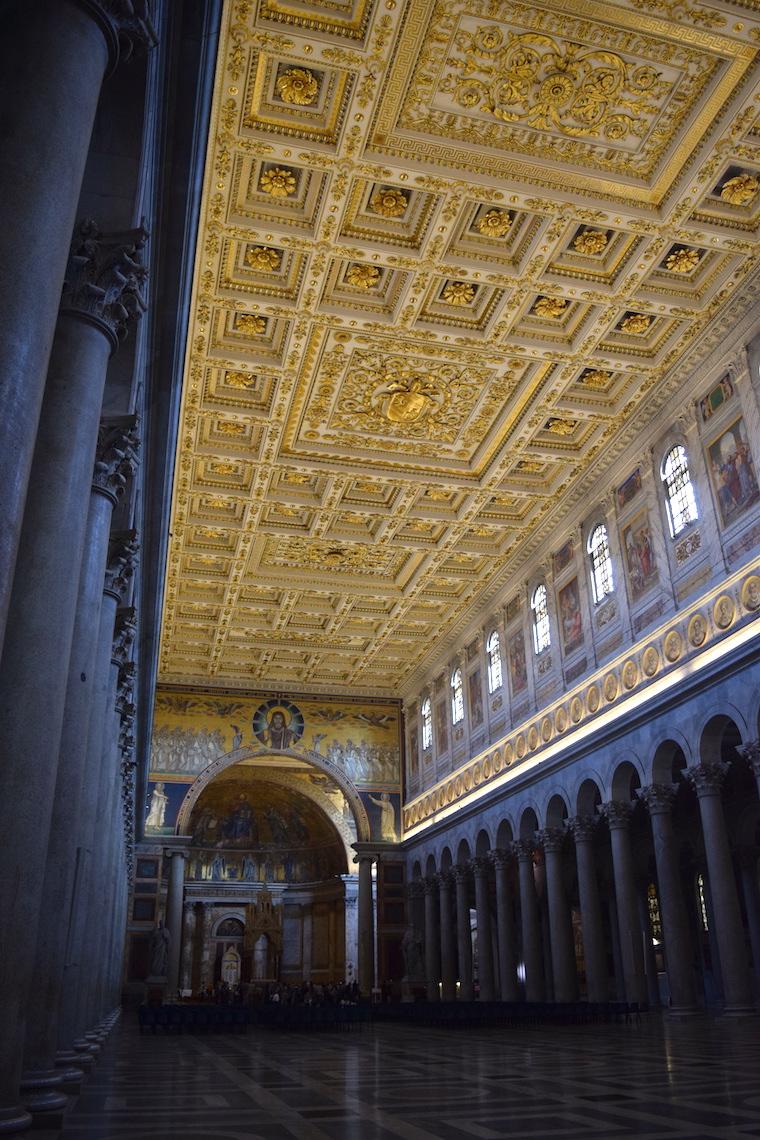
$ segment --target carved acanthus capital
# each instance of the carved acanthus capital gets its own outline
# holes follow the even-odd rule
[[[728,770],[729,766],[726,762],[718,760],[703,763],[685,770],[685,774],[697,793],[698,797],[716,795],[720,795],[722,785]]]
[[[117,612],[114,633],[112,659],[121,666],[131,658],[131,652],[137,628],[136,612],[133,607],[121,607]]]
[[[93,489],[107,496],[115,504],[123,492],[137,465],[138,457],[139,438],[137,432],[137,417],[131,416],[101,421],[99,431],[92,485]]]
[[[512,844],[512,850],[519,862],[533,861],[534,851],[534,842],[524,839],[517,839]]]
[[[453,885],[453,877],[450,871],[442,871],[437,873],[436,877],[438,882],[439,888],[441,892],[450,891]]]
[[[117,698],[126,701],[130,701],[133,693],[136,671],[135,662],[129,661],[119,667],[117,687]]]
[[[501,848],[495,848],[490,853],[490,859],[497,873],[508,868],[512,861],[513,856],[512,852]]]
[[[477,856],[471,860],[471,865],[474,877],[478,878],[487,877],[491,869],[491,861],[488,855],[484,856]]]
[[[596,832],[597,822],[597,818],[590,815],[578,815],[568,819],[568,827],[572,834],[576,844],[581,843],[592,843]]]
[[[737,750],[742,757],[747,761],[756,777],[760,777],[760,740],[751,742],[739,747]]]
[[[545,852],[556,853],[561,851],[563,846],[565,835],[565,829],[561,827],[548,827],[536,831],[536,841],[541,844]]]
[[[139,546],[135,530],[112,534],[106,570],[104,591],[121,603],[127,592],[136,565]]]
[[[424,894],[424,885],[422,880],[410,880],[407,885],[407,894],[410,901],[422,898]]]
[[[637,790],[636,795],[645,805],[650,815],[661,814],[666,814],[670,812],[677,793],[677,784],[651,784]]]
[[[150,0],[79,0],[80,5],[98,24],[105,38],[109,57],[106,75],[110,75],[121,60],[127,60],[134,54],[152,49],[158,42],[157,34],[152,20]]]
[[[65,277],[60,309],[61,313],[75,313],[97,325],[108,337],[114,350],[126,333],[131,322],[140,318],[147,306],[142,290],[148,271],[142,263],[142,252],[149,233],[144,228],[113,234],[102,234],[95,222],[88,219],[80,222],[75,230]]]
[[[457,864],[452,867],[452,872],[457,885],[464,884],[469,884],[471,871],[470,866],[466,864]]]
[[[632,808],[630,802],[613,800],[598,806],[597,810],[606,820],[610,829],[617,829],[628,828],[630,821]]]
[[[436,875],[426,877],[423,881],[423,891],[425,896],[429,896],[435,898],[438,894],[438,884]]]

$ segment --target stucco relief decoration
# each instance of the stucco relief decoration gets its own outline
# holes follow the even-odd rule
[[[588,255],[596,255],[604,251],[609,243],[609,239],[607,233],[602,230],[585,229],[574,237],[572,244],[573,249],[580,253]]]
[[[441,291],[441,299],[449,304],[462,307],[470,305],[476,296],[476,286],[468,282],[458,281],[448,281]]]
[[[272,167],[261,174],[259,181],[259,189],[272,197],[287,197],[295,192],[297,185],[297,180],[295,175],[290,169],[281,167]]]
[[[228,371],[225,376],[225,382],[227,386],[243,390],[252,388],[254,385],[254,378],[249,374],[239,371]]]
[[[277,250],[267,247],[250,247],[245,254],[245,262],[248,267],[264,272],[272,272],[278,269],[281,264],[281,254]]]
[[[455,71],[446,77],[441,89],[452,94],[456,103],[466,109],[477,108],[500,120],[558,132],[569,137],[601,137],[613,142],[646,135],[670,88],[656,69],[646,64],[630,62],[615,52],[598,49],[536,33],[515,34],[492,24],[479,26],[474,32],[461,30],[454,41],[460,54],[446,61]]]
[[[741,173],[727,180],[720,188],[720,196],[722,200],[736,206],[746,206],[755,198],[760,188],[760,180],[757,176],[746,173]]]
[[[532,312],[537,316],[546,319],[554,320],[562,316],[566,309],[568,304],[566,299],[557,297],[541,296],[536,301],[533,306]]]
[[[619,329],[624,332],[633,335],[643,335],[649,328],[651,324],[652,318],[647,315],[639,313],[632,313],[625,316],[619,325]]]
[[[284,102],[294,105],[307,106],[314,104],[318,96],[319,86],[317,79],[311,71],[303,68],[293,67],[284,71],[278,76],[275,86],[277,94]]]
[[[700,255],[698,251],[694,249],[681,247],[670,253],[665,260],[665,267],[672,272],[683,274],[691,272],[699,263],[700,259]]]
[[[380,278],[380,269],[376,266],[368,264],[354,263],[347,268],[345,276],[346,282],[353,287],[364,289],[369,289],[376,285]]]
[[[267,323],[264,318],[251,314],[241,314],[236,317],[235,326],[236,330],[242,332],[247,335],[258,336],[262,335],[266,332]]]
[[[485,236],[491,238],[499,238],[505,236],[511,228],[512,222],[510,214],[504,210],[496,209],[491,209],[478,218],[476,223],[476,227],[479,232]]]
[[[370,200],[369,205],[372,211],[386,218],[397,218],[402,216],[406,211],[409,201],[407,196],[396,188],[383,187],[375,191]]]

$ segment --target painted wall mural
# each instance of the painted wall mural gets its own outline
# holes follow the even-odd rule
[[[626,567],[632,601],[636,602],[658,578],[648,514],[645,509],[636,514],[632,520],[622,531],[622,543],[625,554]]]
[[[743,419],[740,417],[711,444],[708,451],[710,473],[723,527],[728,526],[733,520],[758,501],[760,495],[752,456]]]
[[[400,712],[398,704],[273,697],[269,694],[235,695],[194,694],[160,688],[156,698],[152,747],[151,779],[196,777],[217,757],[241,748],[305,751],[315,751],[339,767],[354,784],[398,789],[400,782]]]

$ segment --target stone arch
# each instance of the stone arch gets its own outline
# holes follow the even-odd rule
[[[422,881],[422,871],[421,864],[419,859],[415,859],[412,868],[412,880],[417,881]]]
[[[227,909],[215,918],[210,933],[210,938],[223,938],[228,936],[219,934],[219,930],[225,921],[230,920],[240,923],[241,927],[241,937],[245,929],[245,913],[244,909],[241,905],[240,907],[231,907]]]
[[[619,763],[614,770],[611,781],[611,800],[629,802],[635,800],[635,791],[642,785],[641,774],[638,765],[627,759]]]
[[[585,777],[580,784],[575,798],[576,812],[579,816],[590,816],[595,818],[598,814],[597,809],[603,800],[600,782],[591,777]]]
[[[657,746],[652,759],[651,772],[652,782],[658,784],[669,784],[677,781],[679,773],[688,766],[688,755],[684,746],[685,742],[670,738],[661,741]]]
[[[491,849],[491,841],[488,832],[485,828],[481,828],[476,838],[475,853],[477,857],[486,856]]]
[[[223,771],[247,759],[281,756],[306,762],[330,776],[345,795],[351,810],[356,830],[356,840],[367,842],[371,837],[369,819],[356,788],[339,767],[318,753],[308,749],[284,749],[275,753],[271,749],[243,747],[218,757],[208,765],[189,787],[178,814],[175,835],[186,835],[193,807],[203,790]],[[325,810],[312,788],[308,794]],[[352,850],[347,856],[350,864],[354,854]],[[335,823],[333,815],[328,812],[328,818]],[[344,835],[339,827],[339,834]]]
[[[425,878],[430,879],[434,877],[437,870],[435,857],[432,853],[428,855],[425,865]]]
[[[520,839],[532,841],[539,826],[537,814],[533,807],[529,806],[523,810],[520,818],[519,829]]]
[[[512,825],[508,819],[504,818],[499,823],[496,834],[496,847],[501,850],[508,851],[514,839],[514,833]]]
[[[442,850],[440,857],[440,869],[445,872],[450,870],[453,864],[453,860],[450,848],[447,844]]]
[[[709,714],[702,722],[698,737],[699,743],[699,756],[702,763],[725,758],[723,754],[730,747],[737,748],[747,737],[747,731],[743,719],[736,709],[731,708],[730,713],[723,708],[720,712]]]
[[[457,864],[468,864],[471,858],[471,850],[469,842],[466,838],[462,838],[459,843],[457,849]]]
[[[562,827],[566,823],[569,813],[567,805],[563,796],[558,793],[554,793],[551,797],[546,807],[545,816],[546,827]]]

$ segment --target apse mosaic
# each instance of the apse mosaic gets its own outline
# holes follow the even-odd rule
[[[192,780],[222,755],[240,750],[259,753],[263,750],[295,752],[307,759],[319,756],[337,767],[353,784],[398,790],[400,781],[400,715],[397,703],[348,702],[323,699],[297,700],[266,695],[197,694],[160,688],[156,698],[152,743],[151,776],[154,780]]]

